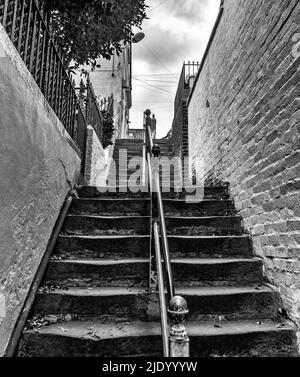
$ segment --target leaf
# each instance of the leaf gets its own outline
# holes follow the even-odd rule
[[[57,0],[42,0],[41,4],[51,16],[52,22],[52,32],[58,45],[65,53],[65,61],[66,67],[72,61],[76,62],[74,68],[90,59],[101,57],[109,58],[115,47],[118,52],[120,52],[121,41],[129,42],[132,37],[132,26],[140,28],[143,22],[147,18],[146,11],[146,0],[133,0],[121,1],[112,0],[108,1],[90,0],[71,1]]]

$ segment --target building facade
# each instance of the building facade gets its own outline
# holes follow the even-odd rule
[[[102,58],[97,60],[97,66],[92,72],[88,69],[90,76],[96,95],[100,101],[107,98],[113,94],[114,100],[114,106],[115,134],[115,138],[127,138],[129,119],[129,112],[132,105],[132,53],[131,44],[127,44],[118,55],[116,52],[109,60]]]

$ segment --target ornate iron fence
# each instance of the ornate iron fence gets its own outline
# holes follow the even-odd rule
[[[90,125],[92,125],[97,135],[99,140],[103,143],[104,139],[104,112],[108,112],[113,116],[113,95],[107,98],[102,99],[99,103],[92,84],[88,73],[86,76],[86,84],[82,79],[80,82],[80,87],[76,88],[78,95],[80,106],[82,111],[85,115],[87,123]]]
[[[36,0],[0,0],[0,21],[4,28],[45,97],[68,132],[80,149],[84,158],[85,150],[87,121],[82,111],[76,93],[73,80],[69,76],[65,68],[63,54],[56,45],[49,30],[49,18],[46,22],[45,16],[42,12]]]

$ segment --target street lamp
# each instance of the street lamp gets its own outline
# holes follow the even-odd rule
[[[133,36],[132,39],[132,43],[138,43],[145,38],[145,34],[143,32],[139,32]]]

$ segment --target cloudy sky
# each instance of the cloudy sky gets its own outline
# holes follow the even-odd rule
[[[143,111],[149,107],[158,119],[158,137],[164,137],[171,127],[173,116],[173,105],[180,72],[182,68],[183,61],[200,61],[202,57],[219,10],[220,0],[147,0],[149,20],[144,21],[143,30],[146,36],[144,40],[133,46],[133,107],[131,111],[131,128],[142,128]]]

